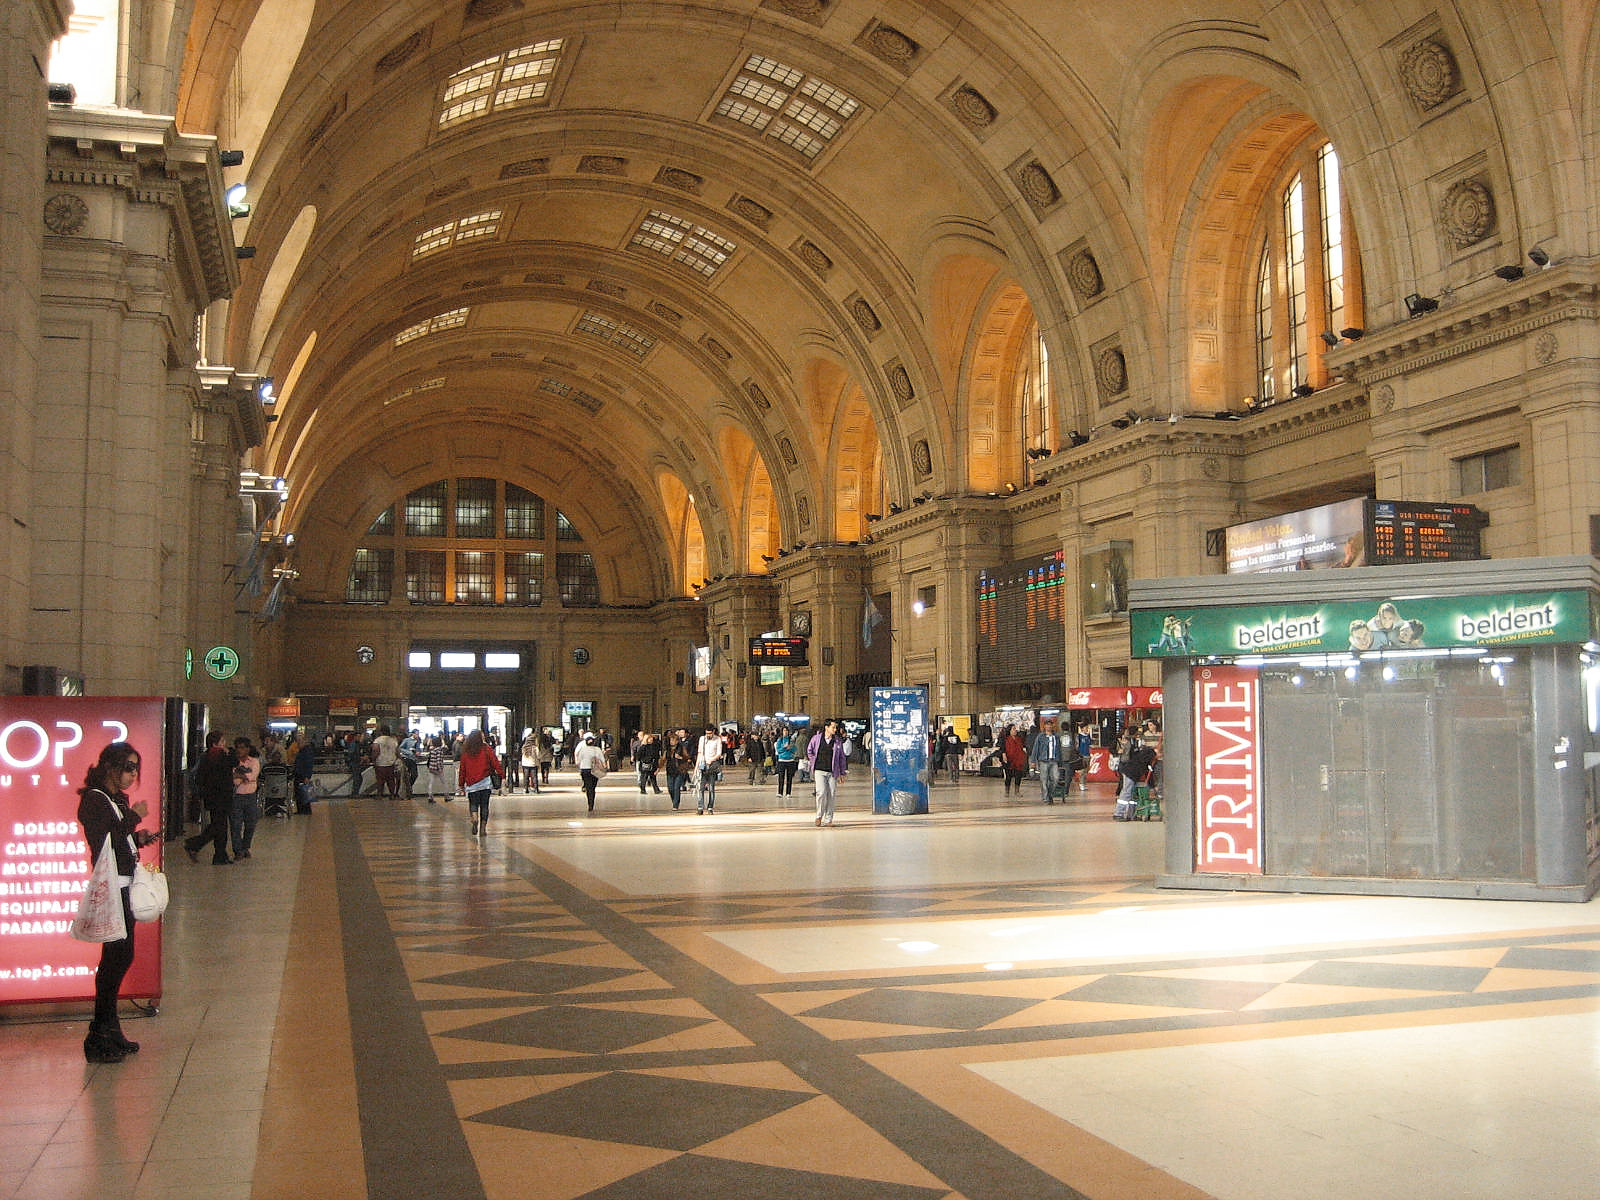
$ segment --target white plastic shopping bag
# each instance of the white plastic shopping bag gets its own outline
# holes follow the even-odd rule
[[[127,936],[117,876],[114,850],[108,834],[80,902],[79,909],[71,927],[72,937],[85,942],[102,943],[119,940]]]

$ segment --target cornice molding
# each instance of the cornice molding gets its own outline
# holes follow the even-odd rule
[[[199,269],[202,294],[194,298],[200,307],[232,295],[240,282],[230,219],[226,211],[217,138],[178,133],[174,118],[121,109],[60,106],[50,109],[47,127],[49,149],[45,174],[48,183],[122,189],[134,203],[165,205],[183,213]]]
[[[1453,299],[1449,308],[1363,337],[1346,352],[1351,356],[1330,355],[1330,364],[1354,380],[1372,384],[1514,341],[1540,329],[1569,320],[1595,321],[1600,315],[1600,281],[1589,261],[1557,265],[1468,301]]]

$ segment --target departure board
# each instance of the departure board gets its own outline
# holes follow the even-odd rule
[[[984,684],[1061,680],[1064,671],[1066,594],[1065,553],[1060,550],[981,572],[977,581],[977,682]]]
[[[801,637],[780,638],[749,638],[749,662],[762,665],[808,665],[808,639]]]
[[[1372,565],[1384,565],[1446,561],[1472,561],[1482,559],[1481,531],[1489,523],[1487,515],[1473,505],[1458,504],[1372,500],[1370,504],[1368,527]]]

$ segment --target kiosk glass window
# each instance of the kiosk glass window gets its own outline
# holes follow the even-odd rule
[[[1271,799],[1263,820],[1266,868],[1271,874],[1436,879],[1532,880],[1535,872],[1531,670],[1527,651],[1349,660],[1339,655],[1315,663],[1275,662],[1261,668],[1264,756],[1263,794]]]

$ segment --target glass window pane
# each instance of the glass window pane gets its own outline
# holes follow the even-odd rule
[[[445,551],[407,550],[405,554],[407,597],[412,603],[439,604],[445,601]]]
[[[494,556],[493,552],[471,551],[458,551],[455,556],[456,573],[455,586],[455,598],[457,603],[470,604],[494,604]]]
[[[446,532],[446,483],[442,480],[411,492],[407,497],[405,504],[405,534],[409,537],[444,537]]]
[[[487,669],[510,670],[521,669],[521,655],[513,652],[485,652],[483,665]]]
[[[429,669],[432,664],[432,657],[430,652],[424,651],[411,651],[408,656],[408,664],[411,669]]]
[[[456,536],[461,537],[493,537],[495,529],[494,511],[495,497],[495,480],[482,478],[463,478],[456,481]]]
[[[594,607],[600,604],[599,587],[592,556],[588,554],[563,553],[557,555],[557,587],[563,607]]]
[[[506,486],[505,515],[505,536],[515,538],[541,539],[545,536],[544,527],[544,501],[541,497],[508,482]]]
[[[362,548],[355,551],[347,581],[346,601],[352,603],[387,603],[390,598],[393,569],[393,549],[368,549]]]
[[[444,669],[473,669],[476,665],[476,655],[471,652],[451,652],[447,651],[439,654],[439,666]]]
[[[523,605],[536,606],[542,603],[542,594],[544,563],[544,554],[540,552],[507,552],[505,556],[505,603],[509,605]]]
[[[583,541],[582,536],[564,513],[557,511],[557,541]]]

